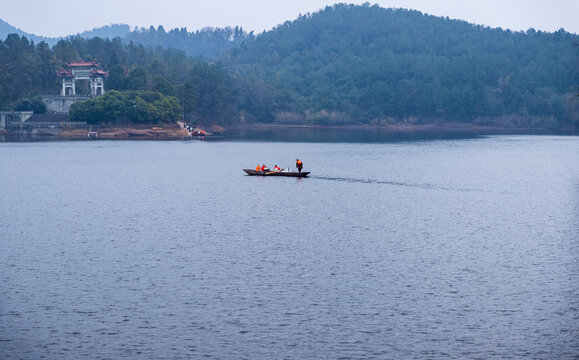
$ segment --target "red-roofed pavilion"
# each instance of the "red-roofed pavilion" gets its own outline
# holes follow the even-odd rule
[[[105,93],[104,86],[104,78],[108,76],[109,72],[101,69],[100,64],[93,61],[89,62],[81,61],[83,62],[74,62],[66,63],[66,69],[58,71],[56,75],[63,79],[63,82],[61,96],[76,95],[76,88],[75,84],[77,80],[90,80],[91,96],[103,95]]]

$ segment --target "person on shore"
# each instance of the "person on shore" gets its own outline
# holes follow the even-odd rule
[[[303,167],[303,163],[300,159],[296,159],[296,167],[301,174],[301,171]]]

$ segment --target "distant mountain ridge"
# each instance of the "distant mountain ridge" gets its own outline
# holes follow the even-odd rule
[[[4,39],[10,34],[17,34],[22,37],[23,36],[30,40],[32,40],[37,43],[44,41],[50,45],[53,45],[59,40],[55,38],[45,37],[25,32],[13,26],[1,19],[0,20],[0,39]]]
[[[108,38],[113,38],[117,37],[124,38],[131,30],[129,25],[123,24],[115,24],[104,26],[72,35],[61,37],[47,37],[25,32],[20,29],[13,26],[0,18],[0,39],[3,40],[10,34],[14,33],[24,37],[37,43],[44,42],[53,47],[59,40],[67,38],[71,36],[79,36],[83,38],[91,38],[95,37]]]
[[[199,57],[215,60],[221,55],[239,45],[245,40],[253,37],[253,33],[246,33],[241,27],[207,28],[188,33],[186,28],[176,28],[166,31],[162,26],[145,28],[135,28],[131,30],[130,26],[126,24],[115,24],[103,26],[79,33],[62,37],[45,37],[25,32],[0,19],[0,40],[4,39],[10,34],[17,34],[37,43],[44,42],[53,47],[61,40],[76,36],[86,39],[97,37],[105,39],[119,38],[126,43],[132,42],[149,47],[170,47],[184,51],[188,56]]]
[[[117,37],[124,38],[131,32],[130,26],[126,24],[113,24],[111,25],[103,26],[87,31],[77,34],[79,36],[83,38],[91,38],[95,37],[106,38],[112,39]]]

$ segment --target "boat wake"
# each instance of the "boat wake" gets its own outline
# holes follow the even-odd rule
[[[458,188],[447,187],[424,183],[420,184],[381,180],[367,179],[348,178],[336,177],[314,176],[310,176],[311,179],[316,179],[334,181],[356,183],[374,184],[383,185],[387,185],[416,188],[429,189],[451,191],[476,191],[472,189]]]

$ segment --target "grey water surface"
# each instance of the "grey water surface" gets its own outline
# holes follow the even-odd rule
[[[422,141],[391,141],[370,143],[234,141],[89,141],[0,143],[0,359],[574,359],[579,359],[579,136],[490,136],[481,138]],[[285,167],[293,165],[298,156],[312,176],[305,179],[245,176],[241,168],[254,168],[258,162]]]

